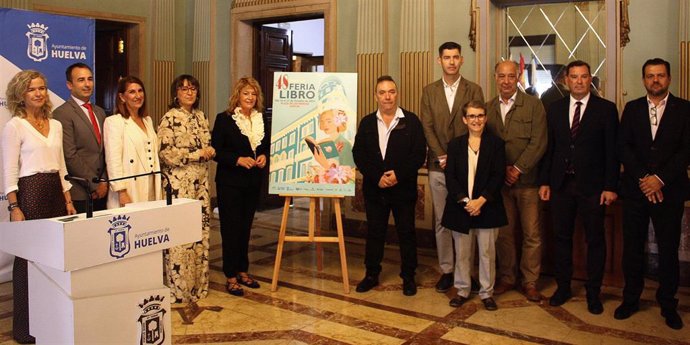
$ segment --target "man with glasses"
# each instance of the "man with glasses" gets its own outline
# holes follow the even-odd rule
[[[433,204],[436,245],[440,269],[442,274],[435,287],[436,291],[443,293],[449,290],[453,285],[453,270],[454,265],[453,240],[451,231],[441,225],[442,216],[445,207],[447,192],[444,173],[447,157],[447,145],[450,140],[467,132],[467,127],[462,121],[464,114],[463,108],[469,102],[473,100],[484,102],[483,92],[480,86],[462,77],[459,70],[464,61],[461,52],[461,46],[455,42],[445,42],[438,48],[439,54],[437,61],[442,69],[442,78],[428,85],[423,89],[420,114],[428,147],[427,165],[429,172],[429,183]]]
[[[516,245],[518,224],[522,231],[521,256],[519,267],[522,278],[521,284],[524,295],[531,301],[538,302],[542,297],[535,285],[540,275],[542,249],[541,232],[541,221],[539,215],[539,198],[537,181],[537,166],[546,149],[547,140],[546,127],[546,115],[542,103],[535,97],[528,95],[517,89],[518,75],[518,65],[513,61],[502,61],[495,66],[495,79],[499,94],[487,104],[488,128],[505,142],[506,169],[505,182],[502,190],[503,200],[508,218],[508,225],[500,229],[496,243],[498,267],[498,281],[494,290],[495,295],[499,295],[513,288],[517,281]]]
[[[648,237],[648,225],[651,217],[658,250],[658,271],[659,285],[656,296],[667,325],[674,329],[682,329],[683,322],[676,310],[679,300],[675,298],[679,283],[679,261],[678,252],[681,233],[681,222],[689,185],[687,170],[690,159],[690,102],[671,95],[668,89],[671,81],[670,64],[659,58],[646,60],[642,68],[642,78],[647,94],[626,104],[622,117],[618,144],[623,168],[621,195],[625,198],[623,213],[623,269],[625,280],[622,304],[615,310],[614,317],[619,320],[626,319],[639,310],[639,301],[644,285],[644,269],[646,265],[645,244]]]
[[[559,306],[565,303],[572,297],[571,284],[573,269],[572,248],[576,217],[579,217],[584,228],[587,246],[587,269],[588,279],[585,285],[588,311],[593,314],[603,314],[603,307],[599,296],[604,273],[606,250],[604,220],[605,208],[617,199],[616,190],[620,168],[616,156],[616,135],[618,123],[617,109],[614,103],[599,97],[593,97],[590,91],[592,78],[589,65],[583,61],[577,60],[568,64],[566,80],[571,95],[555,102],[550,106],[547,114],[548,136],[547,150],[544,156],[539,174],[540,189],[539,194],[542,201],[549,201],[554,233],[554,271],[558,287],[548,303],[552,306]]]
[[[71,189],[72,198],[76,210],[80,213],[86,212],[87,205],[89,198],[93,200],[94,211],[106,209],[108,186],[107,182],[91,182],[94,177],[107,178],[102,131],[105,118],[105,110],[89,101],[94,91],[94,80],[91,68],[83,63],[76,63],[69,66],[66,71],[66,83],[71,95],[64,104],[54,110],[53,117],[62,123],[63,131],[63,147],[66,165],[69,175],[89,180],[90,194],[78,186]]]

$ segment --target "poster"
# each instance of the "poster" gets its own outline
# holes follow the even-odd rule
[[[273,95],[273,114],[270,153],[269,194],[333,196],[355,196],[355,166],[352,153],[357,122],[357,73],[326,73],[276,72],[274,76]]]
[[[44,74],[48,80],[49,96],[54,108],[60,106],[70,94],[65,84],[65,71],[68,66],[78,61],[94,67],[95,25],[95,20],[75,17],[55,15],[29,11],[4,8],[0,8],[0,29],[3,34],[3,43],[0,47],[0,133],[11,116],[6,106],[6,86],[18,71],[29,69],[37,70]],[[0,283],[10,279],[12,257],[0,251]],[[0,177],[0,222],[9,220],[3,179]],[[4,170],[0,159],[0,171]]]

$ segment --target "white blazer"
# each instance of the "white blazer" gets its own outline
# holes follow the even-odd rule
[[[160,165],[158,152],[159,148],[157,137],[153,125],[151,117],[144,118],[144,122],[147,132],[147,136],[130,117],[126,119],[119,113],[106,118],[104,125],[104,140],[106,163],[109,178],[112,179],[155,171],[160,171]],[[133,202],[148,201],[149,189],[149,178],[135,178],[110,183],[110,187],[107,204],[108,209],[120,207],[118,191],[126,189]],[[161,199],[161,176],[156,174],[154,183],[156,200]]]

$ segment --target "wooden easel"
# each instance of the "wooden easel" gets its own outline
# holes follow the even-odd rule
[[[274,270],[272,280],[271,291],[276,291],[284,244],[286,242],[311,242],[316,243],[317,259],[317,271],[323,270],[323,256],[321,243],[338,243],[339,249],[344,291],[347,295],[349,292],[349,281],[342,222],[341,213],[341,201],[344,196],[327,196],[299,195],[300,197],[310,197],[308,228],[308,236],[286,236],[288,213],[291,201],[296,195],[279,195],[285,198],[284,208],[283,210]],[[333,200],[335,214],[337,227],[337,237],[320,236],[320,214],[319,199],[324,198]]]

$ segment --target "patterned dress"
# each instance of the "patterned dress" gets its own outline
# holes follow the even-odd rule
[[[200,110],[194,110],[190,113],[183,109],[179,108],[169,110],[162,119],[158,129],[158,136],[160,144],[160,152],[161,168],[169,176],[174,198],[186,198],[202,200],[202,241],[171,248],[164,252],[164,269],[166,285],[170,288],[173,301],[179,303],[195,302],[207,295],[209,280],[209,258],[210,202],[208,174],[208,162],[202,159],[199,153],[201,149],[210,146],[210,134],[208,121]]]

